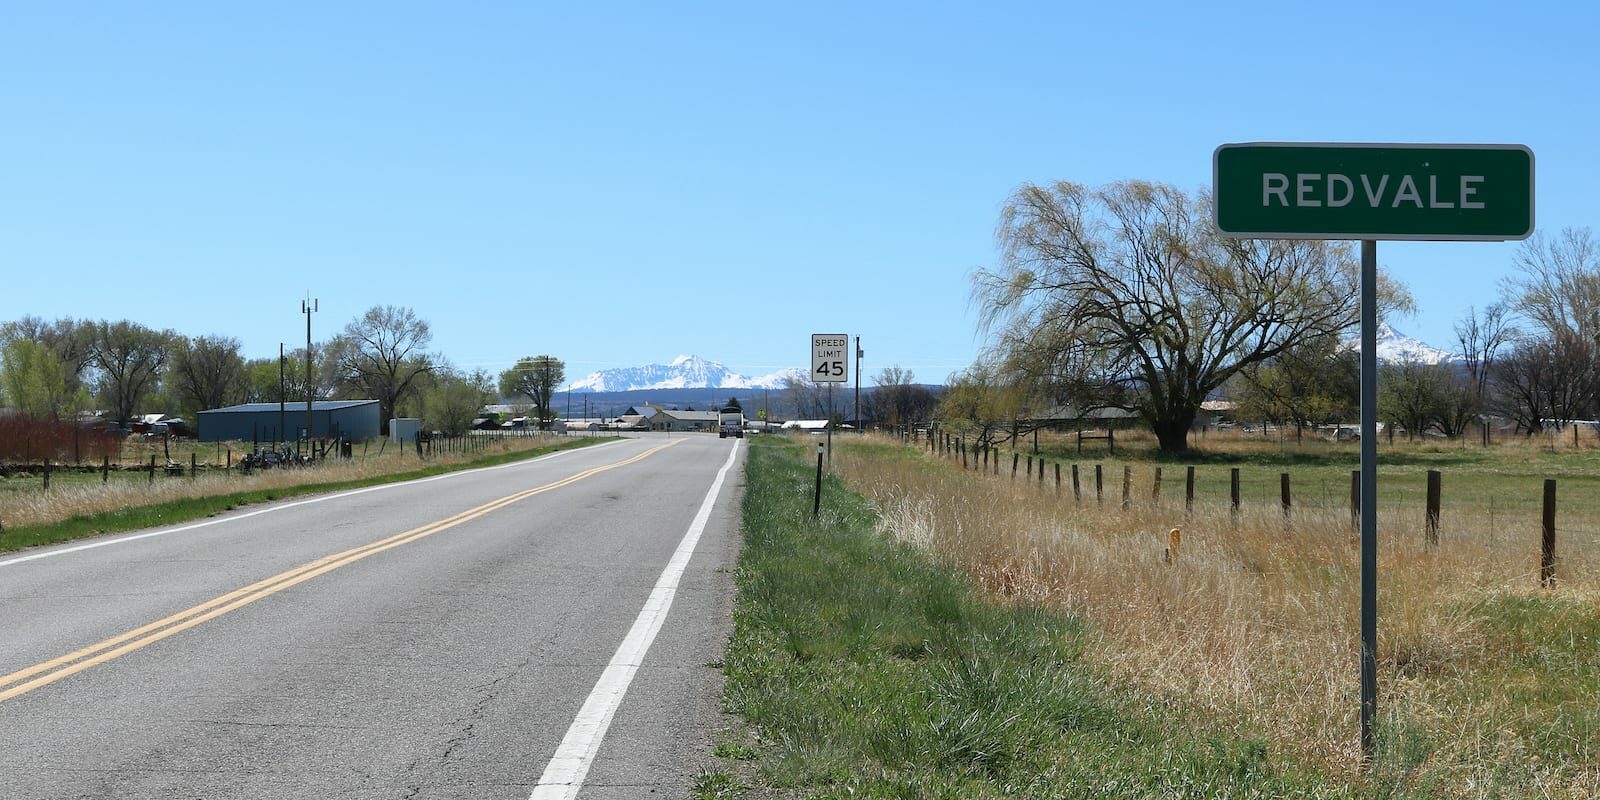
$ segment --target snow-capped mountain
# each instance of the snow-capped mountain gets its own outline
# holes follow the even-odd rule
[[[565,388],[572,391],[613,392],[659,389],[696,388],[762,389],[780,389],[788,377],[805,380],[806,372],[798,368],[787,368],[768,375],[751,378],[731,371],[721,363],[704,359],[698,356],[687,355],[678,357],[668,364],[653,364],[637,367],[599,370],[570,383]]]
[[[1380,323],[1377,332],[1377,358],[1381,363],[1392,364],[1431,364],[1452,363],[1461,360],[1460,356],[1404,334],[1387,323]],[[1347,349],[1359,351],[1359,336],[1344,339],[1344,345]]]

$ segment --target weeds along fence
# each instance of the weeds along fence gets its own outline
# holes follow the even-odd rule
[[[936,432],[924,437],[899,436],[899,441],[923,449],[973,477],[1004,481],[1029,490],[1041,502],[1164,515],[1179,529],[1194,516],[1198,507],[1225,511],[1232,526],[1263,523],[1278,525],[1285,533],[1347,530],[1351,537],[1358,535],[1360,507],[1359,471],[1333,467],[1296,469],[1258,466],[1139,464],[1068,460],[972,442],[960,434]],[[1453,486],[1448,469],[1425,469],[1419,466],[1381,467],[1379,507],[1381,537],[1428,552],[1465,544],[1508,553],[1528,564],[1540,586],[1549,586],[1572,570],[1600,567],[1600,475],[1566,473],[1563,477],[1532,478],[1462,470]]]
[[[1176,720],[1268,739],[1275,750],[1361,780],[1366,768],[1357,738],[1359,545],[1351,524],[1350,465],[1342,461],[1317,467],[1083,459],[979,447],[956,435],[932,438],[836,437],[835,471],[875,505],[883,531],[965,571],[985,590],[1007,601],[1048,605],[1082,615],[1090,624],[1090,660],[1129,685],[1174,702],[1162,705]],[[1425,769],[1450,786],[1492,786],[1506,774],[1515,774],[1546,730],[1520,693],[1498,690],[1508,680],[1526,680],[1515,649],[1523,607],[1532,619],[1591,608],[1600,592],[1600,469],[1572,468],[1545,477],[1536,473],[1561,459],[1525,460],[1519,474],[1490,456],[1473,466],[1430,456],[1381,464],[1379,489],[1380,707],[1386,725],[1426,732],[1431,749]],[[1600,797],[1600,757],[1585,743],[1549,759],[1548,796]],[[1546,480],[1554,480],[1555,497],[1547,505]]]
[[[459,463],[486,455],[547,443],[554,434],[532,430],[477,431],[454,437],[436,436],[400,445],[381,440],[363,442],[317,441],[300,445],[308,460],[292,462],[294,466],[246,467],[241,458],[253,448],[250,442],[201,443],[192,440],[132,437],[99,438],[95,456],[53,458],[48,455],[10,460],[0,465],[0,530],[53,522],[130,506],[249,490],[361,479],[406,470],[432,463]],[[13,452],[1,445],[0,452]]]

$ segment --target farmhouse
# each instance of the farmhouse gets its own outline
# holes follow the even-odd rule
[[[650,420],[651,429],[661,431],[713,431],[718,424],[719,418],[717,411],[684,411],[658,408]]]
[[[306,410],[305,402],[285,404],[280,418],[280,405],[276,403],[249,403],[198,412],[197,420],[197,438],[201,441],[292,441],[305,434]],[[314,401],[312,405],[312,423],[311,438],[347,438],[353,440],[371,439],[380,436],[379,400],[345,400],[341,401]]]

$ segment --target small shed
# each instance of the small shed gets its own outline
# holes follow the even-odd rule
[[[249,403],[202,411],[197,416],[197,440],[204,441],[292,441],[304,435],[307,422],[306,404],[302,402],[283,404],[274,403]],[[316,439],[347,438],[353,440],[375,439],[380,434],[379,400],[344,400],[340,401],[316,401],[312,403],[310,437]]]

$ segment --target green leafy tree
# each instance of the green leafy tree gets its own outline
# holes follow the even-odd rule
[[[493,384],[489,374],[480,370],[472,373],[462,373],[453,369],[442,368],[433,375],[422,395],[425,422],[430,429],[440,431],[450,436],[459,436],[471,429],[471,424],[485,404],[493,400]]]
[[[539,355],[520,358],[513,367],[501,373],[499,380],[499,392],[506,397],[527,397],[532,404],[539,420],[539,427],[544,430],[555,417],[551,402],[555,387],[565,380],[565,363],[551,355]]]
[[[6,343],[0,351],[0,382],[10,403],[25,415],[41,419],[59,420],[77,410],[84,402],[78,398],[84,394],[82,390],[72,391],[68,385],[69,366],[49,347],[29,339],[19,338]]]
[[[948,389],[938,407],[937,417],[942,426],[971,430],[980,445],[992,445],[1001,440],[1003,433],[1007,439],[1026,405],[1027,393],[1023,388],[999,375],[993,366],[980,362],[950,377]]]
[[[1284,426],[1295,425],[1297,441],[1303,437],[1304,428],[1349,418],[1357,413],[1359,402],[1359,355],[1353,351],[1339,349],[1337,341],[1329,337],[1320,337],[1291,347],[1272,359],[1241,372],[1238,391],[1239,415],[1246,419],[1259,419]]]
[[[69,396],[81,396],[80,390],[85,390],[92,370],[94,352],[95,328],[93,323],[66,318],[49,321],[33,316],[26,316],[18,320],[0,325],[0,345],[19,339],[25,339],[48,348],[65,365],[66,387]]]
[[[1422,434],[1440,422],[1449,411],[1452,382],[1448,366],[1413,363],[1384,365],[1380,373],[1378,396],[1378,415],[1389,425],[1403,427],[1409,439]]]

